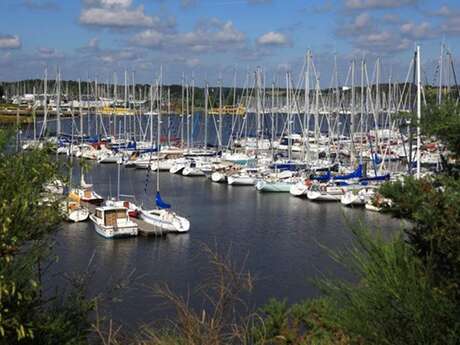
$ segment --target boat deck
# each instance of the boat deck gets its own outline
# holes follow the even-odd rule
[[[136,218],[130,217],[130,219],[138,225],[138,234],[147,237],[161,237],[166,236],[166,235],[168,231],[165,230],[148,223],[142,220]],[[88,209],[91,214],[95,213],[96,206],[90,203],[81,201],[83,202],[80,202],[82,206]]]

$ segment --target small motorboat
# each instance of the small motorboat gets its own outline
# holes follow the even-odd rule
[[[138,232],[138,225],[129,218],[128,211],[125,207],[111,206],[96,207],[95,214],[90,214],[90,218],[93,223],[97,233],[102,236],[109,239],[125,237],[137,236]]]

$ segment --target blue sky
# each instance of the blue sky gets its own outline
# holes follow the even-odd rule
[[[0,26],[0,80],[13,80],[43,76],[44,66],[48,66],[51,76],[59,65],[65,79],[91,79],[108,80],[116,73],[118,80],[122,82],[124,70],[135,71],[136,81],[151,82],[162,65],[166,82],[180,82],[182,74],[196,79],[197,85],[206,80],[214,84],[221,76],[226,84],[231,84],[235,70],[240,86],[244,81],[245,75],[260,66],[265,72],[267,82],[276,79],[281,81],[286,70],[291,70],[294,76],[299,73],[305,58],[306,49],[311,49],[323,85],[329,85],[335,58],[338,66],[339,80],[344,84],[351,59],[366,57],[370,76],[377,57],[382,61],[382,79],[404,79],[416,43],[421,44],[423,64],[427,79],[432,82],[442,40],[446,43],[455,58],[460,50],[460,5],[457,0],[448,0],[443,2],[422,0],[335,0],[318,1],[284,0],[15,0],[0,0],[2,19]]]

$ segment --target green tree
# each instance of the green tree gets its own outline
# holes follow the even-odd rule
[[[84,290],[80,289],[73,290],[65,296],[49,296],[45,299],[42,293],[42,278],[45,265],[50,262],[52,243],[51,235],[58,230],[61,220],[59,201],[45,200],[44,185],[57,177],[58,166],[45,151],[13,152],[10,146],[12,135],[3,129],[0,133],[0,338],[0,344],[79,344],[85,342],[89,327],[87,317],[93,303],[84,299]]]
[[[423,133],[428,136],[434,136],[442,141],[455,157],[460,158],[460,106],[454,102],[449,101],[438,105],[436,104],[425,107],[422,118],[421,125]]]

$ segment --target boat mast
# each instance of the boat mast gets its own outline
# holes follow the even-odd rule
[[[182,76],[181,89],[181,119],[180,123],[181,131],[181,149],[183,149],[184,145],[184,118],[185,106],[184,102],[185,98],[185,76],[183,72]]]
[[[125,68],[124,75],[124,114],[123,123],[125,140],[127,140],[127,129],[126,131],[127,125],[127,110],[129,106],[128,103],[128,94],[127,75],[127,71]]]
[[[82,113],[83,115],[82,107],[82,103],[81,86],[81,79],[78,80],[79,99],[79,108],[80,126],[80,132],[81,142],[83,139],[83,118]]]
[[[205,149],[207,149],[208,145],[208,111],[209,93],[209,89],[208,82],[206,82],[205,89],[205,110],[204,129],[204,141]]]
[[[58,138],[61,134],[61,123],[60,112],[61,92],[61,83],[60,79],[61,79],[59,66],[58,68],[57,83],[57,100],[56,104],[57,122],[57,128],[56,133],[57,131],[57,136]]]
[[[151,84],[150,89],[150,147],[153,148],[153,98],[153,84]]]
[[[131,120],[131,117],[130,117],[132,125],[131,128],[132,135],[134,139],[135,142],[136,140],[136,99],[135,80],[135,73],[133,70],[132,75],[132,96],[133,112],[133,116]]]
[[[234,110],[232,120],[232,131],[233,129],[237,120],[237,118],[238,108],[236,102],[236,97],[237,79],[237,74],[236,67],[235,65],[234,71],[233,90],[233,108]]]
[[[188,83],[187,82],[185,86],[186,92],[186,131],[187,147],[187,151],[190,151],[190,125],[189,98],[189,90],[190,88]]]
[[[361,99],[360,100],[361,105],[360,110],[360,160],[362,157],[363,143],[364,113],[364,57],[361,61],[361,83],[360,88],[361,86],[360,95]],[[367,117],[366,120],[367,122]]]
[[[275,98],[274,100],[275,88],[275,84],[276,83],[272,82],[271,99],[271,142],[272,154],[272,158],[273,160],[274,152],[275,132],[275,125],[274,120],[275,122],[274,106]]]
[[[118,161],[117,164],[117,201],[121,200],[120,199],[120,175],[121,165]]]
[[[40,137],[45,136],[47,128],[47,117],[48,113],[47,102],[48,102],[47,97],[47,67],[45,67],[45,72],[44,91],[44,116],[42,128],[42,132],[40,136]]]
[[[36,116],[36,104],[34,104],[32,108],[33,124],[33,137],[34,143],[37,139],[37,133]],[[35,99],[36,91],[35,86],[33,86],[33,97],[35,103]]]
[[[287,72],[286,73],[286,90],[287,110],[287,121],[288,149],[288,159],[290,162],[291,158],[292,143],[291,136],[291,113],[290,84],[290,75],[289,71]]]
[[[160,152],[161,130],[161,115],[162,93],[162,66],[160,69],[159,94],[158,105],[157,128],[157,158],[156,163],[157,161],[156,182],[156,188],[157,194],[160,190],[160,173],[159,168],[160,164],[159,156]]]
[[[97,77],[96,75],[95,82],[95,134],[97,138],[99,134],[99,125],[98,116],[99,102],[99,98],[98,81]]]
[[[218,142],[219,150],[223,149],[222,148],[222,144],[223,140],[222,139],[223,119],[222,109],[223,105],[222,92],[222,77],[220,77],[219,82],[219,131]]]
[[[311,51],[309,50],[308,49],[306,58],[307,60],[307,69],[305,73],[305,106],[304,129],[306,137],[307,160],[311,159],[310,158],[310,151],[309,138],[310,130],[309,132],[310,122],[310,75],[311,55]]]
[[[191,132],[190,139],[190,144],[193,149],[193,145],[194,125],[194,121],[195,97],[195,82],[193,74],[192,75],[191,94],[191,123],[190,134]]]
[[[316,155],[316,159],[319,159],[319,139],[320,135],[319,122],[319,105],[320,87],[320,83],[318,74],[316,74],[315,99],[315,111],[314,118],[315,136],[316,150],[317,154]]]
[[[167,130],[167,138],[168,146],[170,146],[170,134],[171,136],[170,130],[170,126],[171,108],[171,102],[170,87],[168,87],[168,120],[167,125],[168,123]]]
[[[355,159],[355,147],[354,142],[355,122],[355,59],[353,59],[351,69],[351,75],[352,93],[351,98],[350,129],[350,134],[351,144],[350,142],[351,148],[350,156],[351,158],[351,164],[353,164]]]
[[[90,84],[91,86],[89,75],[89,71],[87,74],[86,95],[87,93],[87,111],[86,109],[87,117],[87,133],[89,137],[91,134],[91,124],[90,105],[90,97],[89,99],[90,93]],[[115,133],[116,135],[116,132]]]
[[[255,74],[256,82],[256,160],[258,156],[260,138],[261,132],[261,78],[260,67],[258,67]]]
[[[417,59],[417,169],[416,176],[418,180],[420,177],[420,158],[421,140],[420,135],[421,135],[420,131],[421,111],[421,81],[420,50],[420,46],[417,46],[417,53],[416,51]]]
[[[442,87],[443,69],[444,51],[444,43],[441,44],[440,63],[439,76],[438,95],[438,105],[440,105],[442,101]]]

